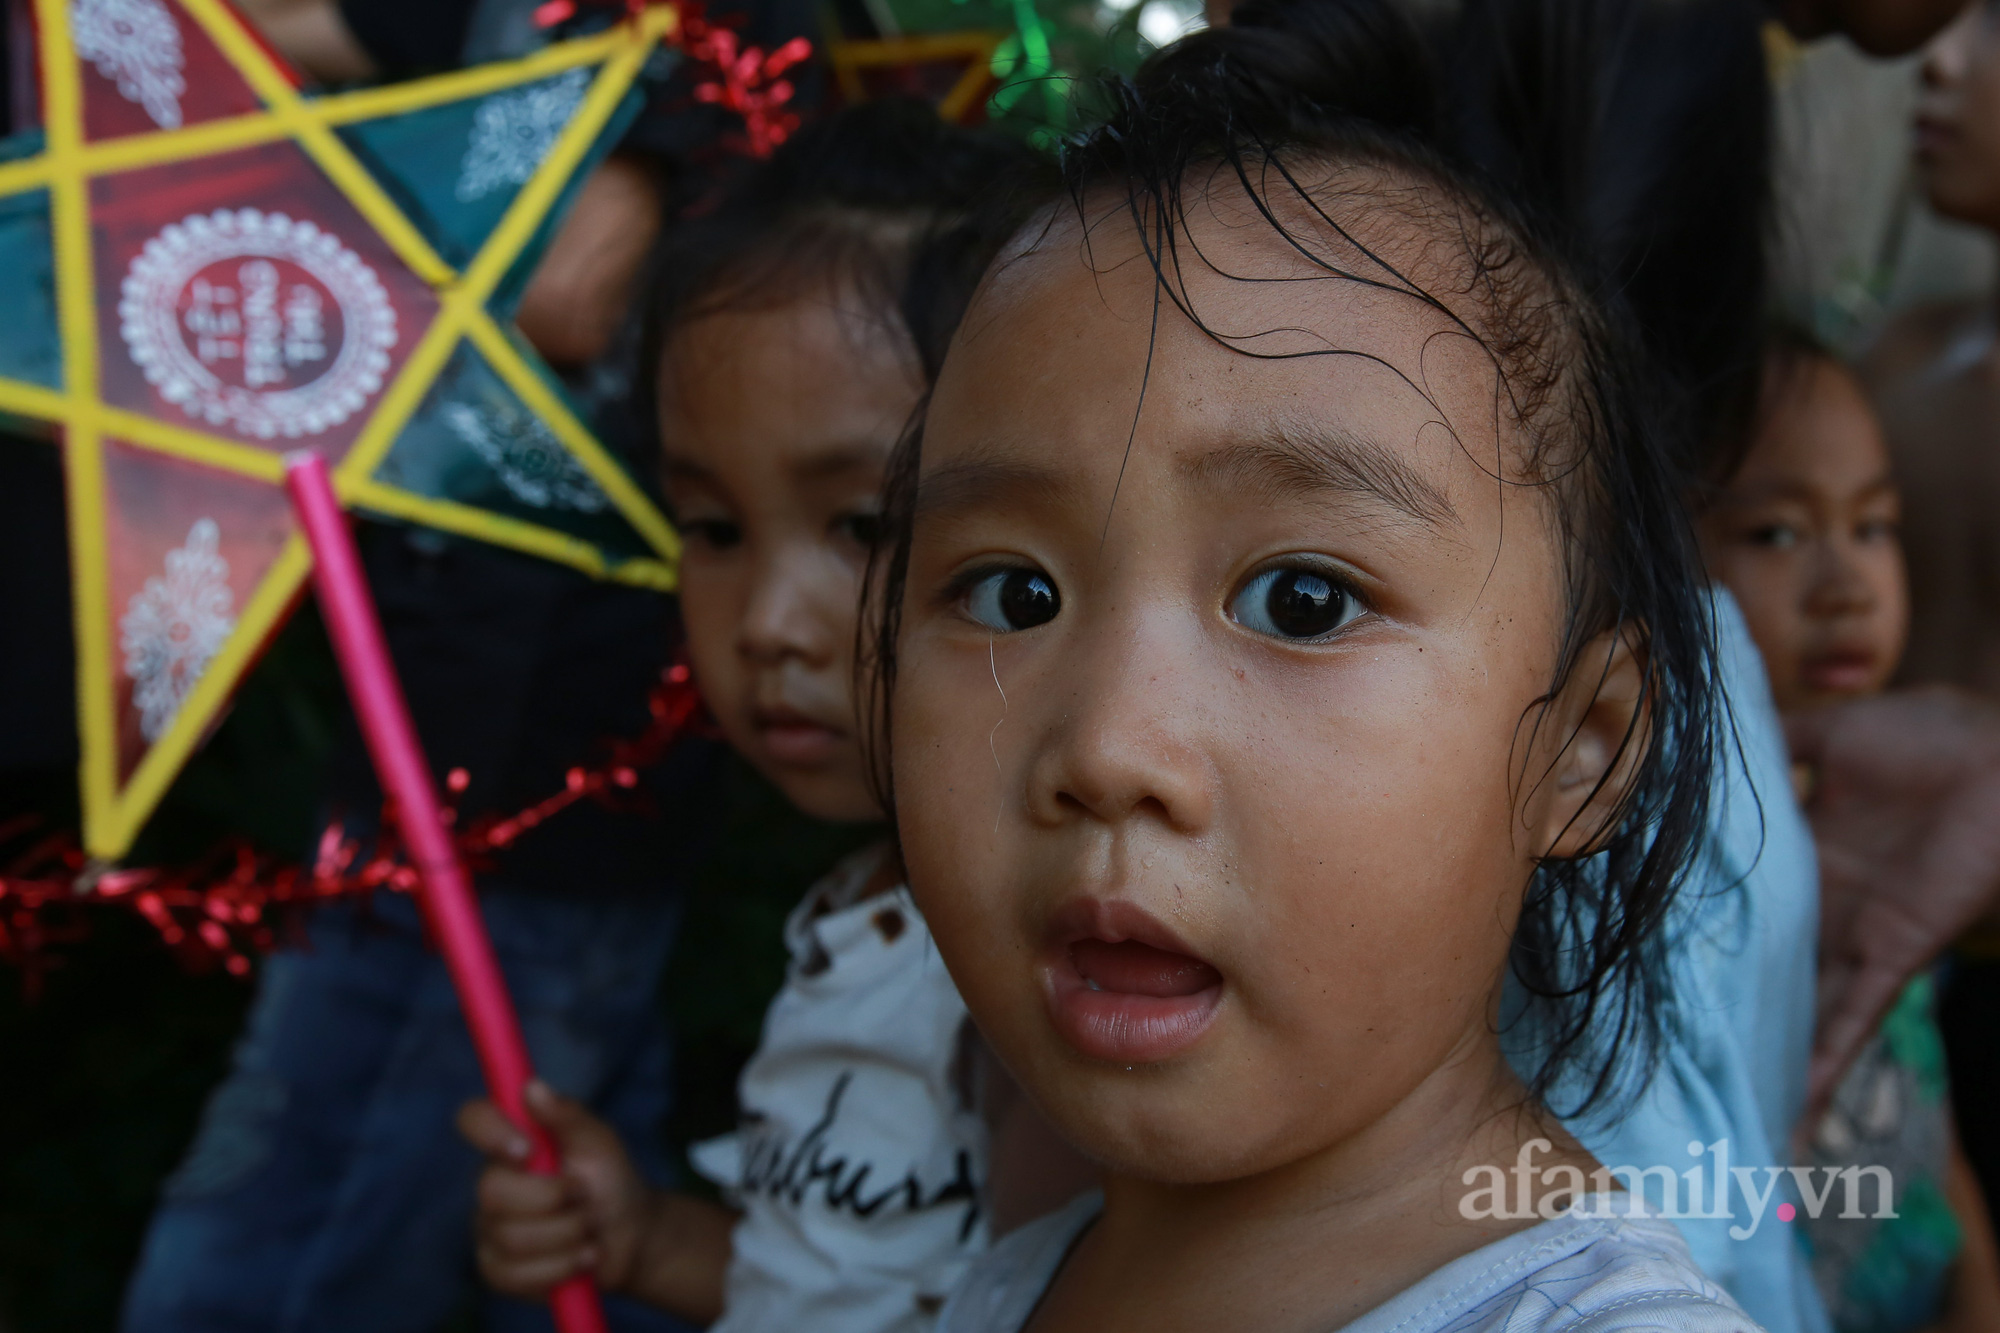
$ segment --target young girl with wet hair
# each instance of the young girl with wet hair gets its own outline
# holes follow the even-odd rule
[[[684,543],[680,593],[695,677],[728,742],[803,811],[829,821],[880,819],[862,759],[851,684],[858,594],[877,525],[885,460],[923,398],[961,309],[993,248],[1021,218],[1008,210],[1008,178],[1033,175],[1037,159],[1008,140],[948,126],[918,103],[867,104],[811,126],[741,182],[717,212],[683,231],[661,259],[651,336],[665,493]],[[505,1293],[537,1299],[570,1273],[591,1270],[606,1290],[723,1330],[922,1333],[999,1217],[1034,1215],[1039,1180],[1062,1202],[1080,1186],[1061,1175],[1062,1152],[1017,1101],[981,1101],[977,1042],[886,843],[876,842],[815,884],[784,927],[792,963],[740,1082],[741,1130],[692,1149],[695,1166],[723,1188],[728,1207],[642,1180],[614,1131],[576,1104],[532,1086],[528,1103],[563,1144],[562,1177],[528,1175],[523,1137],[486,1101],[460,1117],[466,1136],[492,1159],[481,1184],[478,1255],[484,1277]]]
[[[893,465],[871,677],[877,742],[912,890],[984,1038],[1061,1132],[1102,1166],[1104,1190],[1006,1238],[976,1266],[943,1315],[947,1333],[1210,1330],[1752,1330],[1753,1323],[1560,1125],[1542,1094],[1566,1088],[1565,1114],[1617,1101],[1667,1024],[1662,924],[1702,840],[1712,768],[1712,626],[1676,469],[1650,425],[1643,370],[1551,242],[1447,155],[1422,43],[1390,0],[1321,0],[1287,30],[1223,29],[1182,40],[1109,92],[1106,122],[1069,154],[1069,190],[1009,243],[972,302],[916,436]],[[1501,1050],[1504,1026],[1534,1058],[1519,1078]]]
[[[1757,645],[1779,710],[1794,714],[1880,693],[1897,670],[1908,625],[1908,593],[1899,534],[1902,507],[1883,432],[1854,374],[1827,349],[1796,330],[1779,328],[1768,336],[1761,398],[1750,448],[1701,516],[1700,529],[1709,569],[1734,593]],[[1909,983],[1810,1128],[1803,1154],[1810,1181],[1853,1170],[1857,1200],[1837,1199],[1831,1183],[1798,1221],[1817,1282],[1837,1333],[1968,1333],[2000,1326],[2000,1265],[1984,1200],[1953,1126],[1944,1042],[1937,1024],[1933,973],[1925,972]],[[1887,1169],[1890,1188],[1878,1200],[1859,1188],[1873,1168]],[[1796,777],[1807,800],[1815,775],[1803,764]]]

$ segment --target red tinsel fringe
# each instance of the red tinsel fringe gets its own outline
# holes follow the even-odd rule
[[[408,892],[416,886],[416,872],[403,858],[391,807],[385,805],[380,831],[366,849],[336,822],[324,832],[311,867],[298,866],[260,853],[242,839],[231,839],[189,868],[118,867],[92,863],[69,831],[37,836],[34,816],[0,822],[0,847],[34,839],[0,867],[0,960],[20,968],[27,993],[34,995],[51,963],[50,946],[76,943],[88,935],[88,907],[118,907],[138,912],[187,966],[198,971],[219,965],[233,975],[248,975],[251,953],[275,947],[287,909],[385,888]],[[666,669],[649,694],[650,723],[637,737],[613,743],[605,763],[568,769],[564,789],[509,816],[481,815],[457,831],[457,845],[468,865],[479,869],[528,831],[584,798],[614,804],[689,731],[699,727],[703,709],[687,665],[678,663]],[[465,769],[452,769],[446,779],[448,814],[470,781]]]
[[[800,124],[798,114],[785,109],[797,90],[783,74],[809,57],[812,45],[804,38],[794,38],[767,54],[760,47],[743,44],[735,31],[708,21],[702,0],[666,0],[675,4],[679,17],[678,29],[668,41],[679,47],[698,74],[692,91],[696,101],[720,106],[742,117],[746,131],[734,145],[760,158],[769,155]],[[614,0],[547,0],[533,11],[536,24],[546,29],[575,17],[582,5],[606,5]],[[635,14],[644,8],[647,0],[623,0],[627,12]]]
[[[693,93],[697,101],[718,105],[741,116],[745,125],[745,148],[756,157],[766,157],[798,127],[800,116],[784,108],[794,95],[796,87],[782,75],[811,56],[811,43],[797,36],[766,55],[759,47],[743,45],[734,31],[708,23],[697,0],[686,0],[681,7],[680,45],[690,60],[713,73],[713,77],[696,82]]]

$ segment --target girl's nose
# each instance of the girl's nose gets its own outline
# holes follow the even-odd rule
[[[1071,718],[1063,744],[1039,758],[1029,784],[1029,810],[1037,822],[1054,825],[1082,817],[1113,826],[1134,819],[1152,819],[1181,834],[1197,834],[1208,825],[1212,804],[1207,783],[1196,756],[1158,728],[1145,725],[1121,725],[1122,719]]]
[[[837,652],[839,636],[836,627],[850,620],[857,590],[845,588],[846,617],[841,614],[843,602],[813,561],[779,551],[760,566],[738,624],[738,651],[746,659],[759,665],[773,665],[793,657],[818,667],[829,663]]]
[[[1925,48],[1921,69],[1921,79],[1926,88],[1942,90],[1957,84],[1963,74],[1966,62],[1966,45],[1972,34],[1972,25],[1979,20],[1982,6],[1974,4]]]
[[[1836,541],[1826,544],[1814,570],[1813,580],[1808,590],[1806,611],[1815,618],[1829,618],[1862,614],[1873,610],[1877,601],[1877,591],[1851,552],[1843,543]]]
[[[1073,690],[1033,760],[1028,779],[1027,805],[1031,819],[1048,826],[1084,819],[1114,825],[1136,818],[1155,820],[1180,833],[1197,834],[1208,827],[1213,813],[1213,776],[1198,737],[1203,711],[1191,694],[1192,663],[1175,663],[1171,654],[1152,653],[1143,637],[1113,644],[1107,634],[1103,650],[1069,676]]]
[[[1933,90],[1941,90],[1949,86],[1950,78],[1944,63],[1940,44],[1934,44],[1927,51],[1920,67],[1920,79],[1924,87]]]

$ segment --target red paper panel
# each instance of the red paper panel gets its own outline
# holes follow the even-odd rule
[[[82,72],[86,135],[98,139],[177,127],[262,109],[256,95],[194,20],[174,0],[70,0],[71,31]]]
[[[107,402],[281,452],[309,444],[335,462],[356,438],[372,407],[436,313],[436,300],[296,145],[285,141],[204,159],[197,170],[171,165],[122,173],[92,182],[102,392]]]
[[[282,488],[108,440],[104,450],[110,627],[121,783],[127,780],[153,742],[163,735],[184,697],[235,630],[245,606],[295,528]]]

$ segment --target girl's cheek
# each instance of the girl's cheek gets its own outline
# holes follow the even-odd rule
[[[1879,655],[1878,671],[1870,687],[1870,693],[1887,688],[1900,664],[1907,642],[1909,622],[1908,578],[1899,545],[1874,553],[1865,570],[1874,595],[1874,613],[1871,619],[1870,634]]]
[[[685,562],[681,572],[680,607],[689,658],[699,692],[733,748],[745,753],[754,738],[744,704],[748,694],[744,664],[736,648],[738,624],[730,580],[693,562]]]
[[[1277,910],[1271,919],[1273,959],[1291,958],[1296,969],[1322,978],[1367,974],[1440,949],[1455,953],[1493,921],[1495,900],[1520,871],[1509,854],[1513,801],[1503,779],[1508,758],[1493,730],[1441,707],[1435,730],[1413,721],[1405,735],[1423,738],[1418,746],[1386,734],[1367,738],[1373,745],[1348,741],[1336,750],[1365,782],[1298,783],[1281,797],[1274,795],[1260,819],[1270,831],[1251,843],[1281,849],[1283,857],[1248,867],[1267,884],[1245,886]],[[1289,770],[1297,775],[1311,770],[1302,763]],[[1272,904],[1269,889],[1283,890]]]
[[[900,656],[892,729],[897,822],[915,895],[935,930],[947,934],[957,922],[990,921],[1005,915],[997,872],[996,835],[1009,833],[1008,820],[995,820],[1003,795],[993,753],[1005,751],[1006,727],[991,732],[1001,713],[988,678],[984,694],[956,678],[964,674],[948,654],[930,652],[919,636],[910,636]]]
[[[1752,639],[1766,659],[1793,654],[1803,629],[1804,608],[1810,589],[1802,561],[1787,553],[1739,546],[1715,569],[1719,582],[1730,592],[1751,632]]]
[[[989,776],[953,760],[961,748],[948,726],[935,725],[933,709],[904,707],[909,686],[899,682],[898,706],[894,724],[895,741],[894,764],[898,825],[905,839],[920,847],[936,847],[941,854],[951,848],[970,868],[979,862],[986,840],[977,838],[980,828],[969,812],[977,799],[974,788],[986,788]],[[902,681],[908,682],[907,667],[901,667]]]

